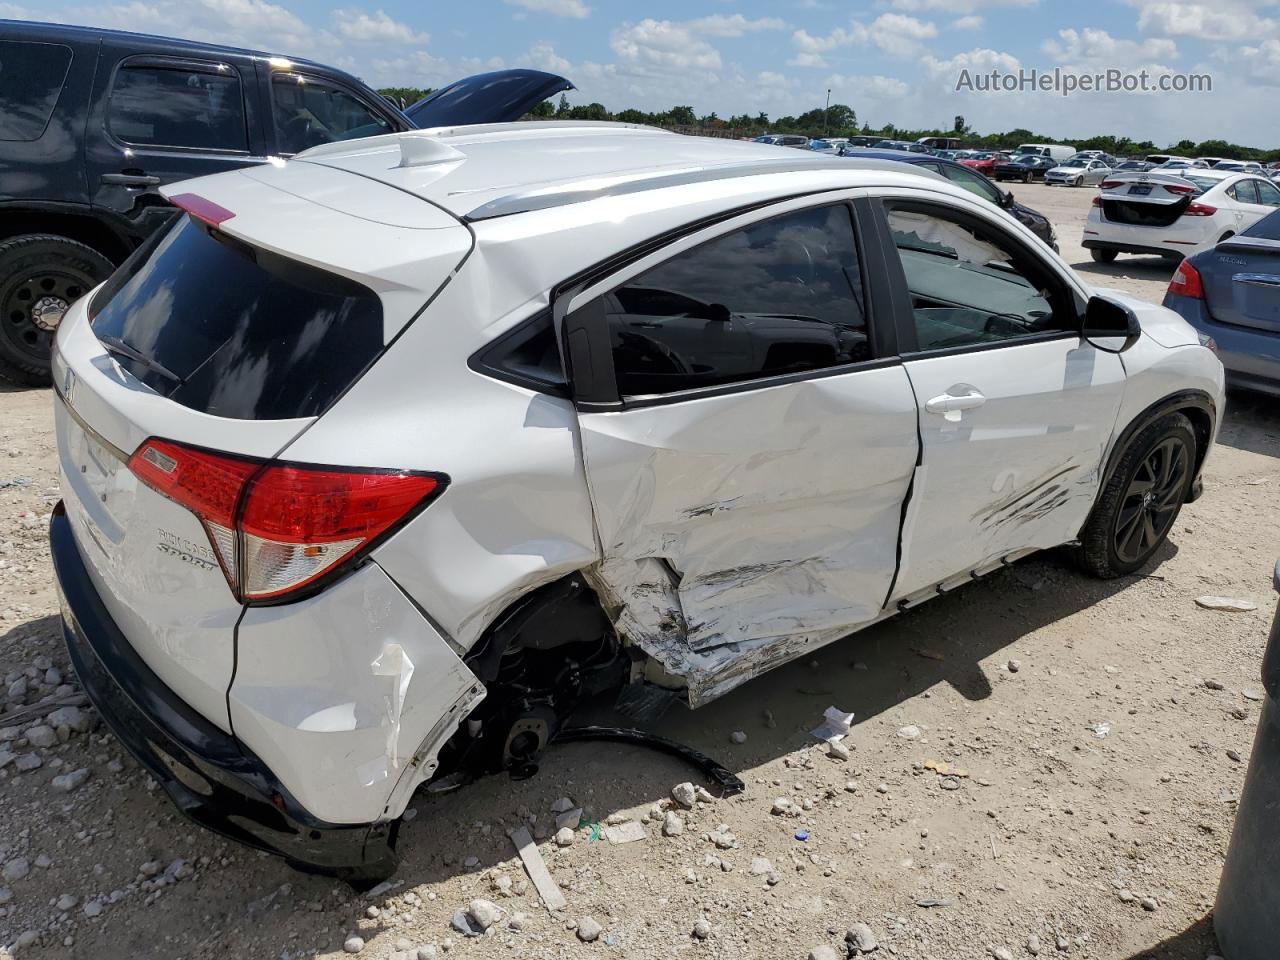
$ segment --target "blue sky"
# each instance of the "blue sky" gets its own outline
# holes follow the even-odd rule
[[[390,0],[361,5],[353,0],[108,0],[91,5],[79,0],[0,0],[0,16],[59,20],[233,43],[334,63],[377,85],[434,86],[471,72],[503,66],[533,66],[560,71],[580,88],[571,100],[654,109],[689,103],[697,112],[794,114],[821,105],[827,89],[873,125],[946,126],[960,113],[980,132],[1026,127],[1066,137],[1115,132],[1161,143],[1219,137],[1257,146],[1280,146],[1276,100],[1280,94],[1280,0],[880,0],[856,4],[811,0],[782,4],[753,0],[652,0],[638,4],[602,0],[473,0],[464,4]],[[1212,93],[1078,93],[1068,99],[1051,92],[984,93],[954,90],[959,73],[1034,69],[1084,74],[1115,68],[1152,74],[1207,73],[1214,79]]]

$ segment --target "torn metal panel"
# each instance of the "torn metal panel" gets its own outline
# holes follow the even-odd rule
[[[894,573],[902,505],[918,454],[915,399],[902,367],[886,367],[723,396],[607,414],[580,414],[582,444],[603,559],[587,573],[622,635],[654,656],[669,673],[690,679],[690,700],[706,699],[826,638],[834,639],[878,617]]]

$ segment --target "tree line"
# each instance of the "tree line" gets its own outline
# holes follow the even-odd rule
[[[572,106],[563,93],[556,104],[547,99],[530,112],[531,117],[566,120],[608,120],[651,125],[718,136],[748,137],[769,133],[790,133],[818,137],[874,136],[911,141],[927,136],[958,137],[971,149],[1008,149],[1027,142],[1067,144],[1079,150],[1099,150],[1119,156],[1165,153],[1192,156],[1208,156],[1266,162],[1280,159],[1280,149],[1259,149],[1215,139],[1198,142],[1188,139],[1161,145],[1148,140],[1136,141],[1124,136],[1098,135],[1086,138],[1063,138],[1022,128],[997,133],[979,134],[966,123],[964,116],[956,116],[951,130],[899,128],[890,123],[877,128],[865,123],[859,125],[855,109],[845,104],[834,103],[827,107],[818,107],[796,116],[784,116],[771,119],[767,113],[743,114],[721,118],[714,112],[699,117],[690,105],[677,105],[665,111],[649,112],[631,108],[613,112],[599,102]],[[397,87],[378,91],[400,106],[407,106],[432,92],[428,89]]]

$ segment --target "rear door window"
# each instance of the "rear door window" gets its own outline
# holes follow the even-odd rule
[[[1280,207],[1280,189],[1270,182],[1258,180],[1260,181],[1254,181],[1260,203],[1269,206],[1276,207]]]
[[[384,344],[381,302],[370,289],[347,279],[244,244],[183,216],[135,252],[96,295],[90,309],[93,332],[123,367],[158,393],[186,407],[216,416],[238,419],[283,419],[320,415],[379,356]]]
[[[278,153],[291,155],[315,146],[385,133],[391,130],[389,122],[355,95],[334,84],[299,74],[275,73],[271,84]]]
[[[242,152],[248,152],[245,112],[239,76],[232,66],[222,63],[170,65],[126,63],[115,75],[107,111],[107,127],[114,136],[125,143],[147,146]]]
[[[871,359],[860,271],[850,212],[843,204],[793,212],[756,223],[683,252],[604,295],[618,391],[624,396],[655,395],[838,366]]]
[[[17,141],[34,141],[43,135],[61,93],[72,58],[72,50],[65,45],[22,41],[0,41],[0,140]]]

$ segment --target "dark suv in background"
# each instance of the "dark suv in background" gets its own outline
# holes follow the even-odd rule
[[[31,385],[48,383],[49,345],[68,305],[104,279],[143,239],[175,213],[157,190],[160,185],[291,155],[318,144],[422,127],[515,120],[543,98],[573,86],[562,78],[536,71],[503,71],[459,81],[413,107],[413,120],[355,77],[318,63],[218,45],[65,25],[0,21],[0,300],[0,379]]]

